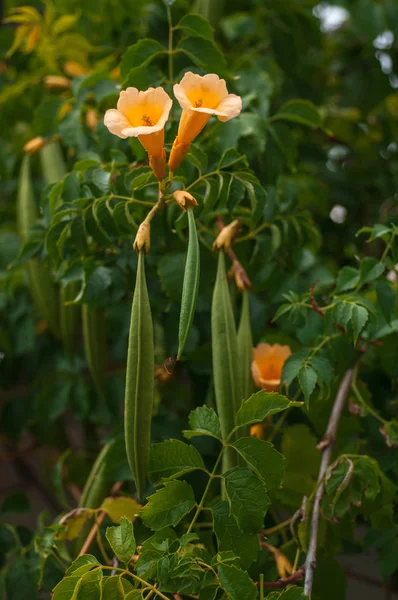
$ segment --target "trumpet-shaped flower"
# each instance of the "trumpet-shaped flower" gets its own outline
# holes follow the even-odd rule
[[[161,87],[149,89],[145,91],[139,91],[135,88],[130,87],[120,93],[116,109],[106,110],[104,122],[109,131],[121,138],[137,137],[148,153],[151,166],[157,178],[161,181],[165,175],[164,127],[172,105],[172,100]]]
[[[225,122],[239,115],[242,108],[242,101],[240,97],[234,94],[229,94],[224,79],[220,79],[216,74],[198,75],[188,71],[179,84],[174,85],[174,93],[182,109],[182,113],[176,138],[171,151],[169,162],[169,167],[172,172],[179,166],[189,149],[191,143],[199,134],[214,114],[219,120]]]
[[[251,368],[253,379],[257,387],[264,389],[269,392],[278,391],[281,383],[281,376],[284,363],[291,354],[291,350],[289,346],[282,346],[278,344],[272,345],[265,343],[261,343],[255,348],[253,348],[253,360]]]

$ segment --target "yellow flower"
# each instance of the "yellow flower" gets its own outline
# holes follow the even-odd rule
[[[116,109],[106,110],[104,122],[109,131],[121,138],[137,137],[148,153],[151,166],[158,180],[164,179],[165,175],[164,127],[169,115],[172,104],[172,100],[161,87],[149,89],[145,91],[139,91],[135,88],[130,87],[120,93]]]
[[[219,120],[225,122],[239,115],[242,108],[242,101],[240,97],[234,94],[229,94],[224,79],[220,79],[216,74],[198,75],[188,71],[179,84],[174,85],[174,93],[182,109],[182,113],[176,138],[173,145],[169,161],[169,167],[172,172],[180,165],[189,148],[190,144],[199,134],[213,115],[217,116]]]
[[[251,369],[253,379],[257,387],[262,388],[269,392],[278,391],[280,386],[283,366],[285,361],[291,354],[291,350],[289,346],[282,346],[278,344],[272,345],[265,343],[261,343],[255,348],[253,348],[253,360]]]

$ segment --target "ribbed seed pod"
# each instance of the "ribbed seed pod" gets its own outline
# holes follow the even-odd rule
[[[144,251],[138,253],[138,263],[136,283],[132,307],[129,337],[126,376],[125,407],[125,433],[127,457],[134,476],[138,495],[141,499],[146,484],[150,449],[152,412],[154,392],[154,350],[152,317],[145,276]]]
[[[250,320],[250,313],[249,294],[248,290],[243,290],[241,313],[237,336],[237,342],[239,363],[240,385],[240,390],[242,395],[242,399],[247,399],[251,394],[253,390],[253,384],[251,374],[252,352],[253,344]]]
[[[45,145],[40,151],[40,157],[43,176],[46,183],[48,185],[61,181],[66,174],[67,170],[59,142],[54,140]]]
[[[97,391],[98,397],[102,405],[102,410],[106,412],[106,404],[104,386],[107,353],[106,348],[106,323],[105,316],[102,310],[95,309],[86,304],[82,304],[82,315],[83,335],[85,354],[89,369]]]
[[[225,440],[235,425],[235,414],[240,400],[237,341],[236,328],[226,273],[224,252],[220,251],[218,258],[218,270],[213,295],[211,314],[213,367],[214,384],[217,409],[220,420],[222,436]],[[224,453],[223,472],[235,466],[237,462],[236,453],[229,447]]]
[[[73,300],[79,292],[79,282],[72,281],[62,286],[60,290],[60,327],[61,337],[65,351],[70,357],[73,353],[76,340],[76,335],[80,313],[78,305],[69,305],[66,303]]]
[[[46,262],[40,262],[35,258],[28,261],[26,267],[29,285],[29,289],[34,303],[39,312],[46,321],[50,330],[57,336],[59,336],[58,316],[58,301],[56,289],[52,279],[48,263]],[[38,216],[38,212],[36,207],[31,178],[30,163],[30,157],[27,153],[23,159],[19,180],[17,200],[17,224],[20,237],[23,242],[27,242],[29,235],[29,229],[36,223]]]
[[[109,482],[104,476],[104,472],[106,468],[107,460],[107,456],[112,445],[112,443],[106,443],[102,449],[93,465],[82,492],[79,503],[79,507],[90,508],[94,509],[99,507],[109,491],[110,487]]]
[[[61,288],[60,293],[60,297],[59,318],[60,322],[61,338],[66,352],[71,356],[73,349],[73,343],[76,333],[76,329],[79,319],[79,307],[76,305],[68,305],[64,303],[72,299],[78,294],[76,290],[77,284],[72,283]],[[67,173],[67,168],[63,156],[61,147],[58,141],[54,140],[45,145],[40,151],[40,158],[43,176],[44,180],[47,185],[54,184],[62,180]]]
[[[193,322],[198,294],[200,275],[200,252],[193,208],[187,208],[189,232],[189,238],[185,268],[181,304],[179,327],[179,343],[177,357],[178,361],[182,354]]]

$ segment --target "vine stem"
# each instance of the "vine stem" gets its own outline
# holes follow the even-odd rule
[[[316,567],[316,560],[320,511],[320,504],[324,491],[324,481],[335,441],[340,417],[350,389],[354,371],[354,367],[350,367],[346,372],[340,384],[329,419],[326,432],[317,448],[322,451],[322,458],[318,478],[318,486],[315,496],[311,521],[311,531],[309,545],[305,563],[305,572],[304,593],[311,599],[314,575]]]
[[[170,599],[161,592],[153,585],[152,585],[137,575],[127,570],[123,569],[118,569],[120,568],[115,569],[111,566],[107,566],[101,565],[100,569],[108,569],[115,570],[121,573],[121,574],[125,574],[128,575],[133,578],[144,586],[149,589],[156,594],[161,598],[164,600],[168,600]]]
[[[210,474],[209,479],[206,486],[199,504],[197,507],[194,515],[187,531],[187,534],[191,533],[192,530],[196,522],[199,515],[203,508],[205,500],[209,491],[212,482],[216,477],[216,473],[217,469],[222,457],[225,447],[223,447],[219,454],[212,471]]]

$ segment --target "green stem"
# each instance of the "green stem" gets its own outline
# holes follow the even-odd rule
[[[168,61],[169,83],[172,89],[173,87],[173,78],[174,80],[173,71],[173,28],[172,23],[171,10],[169,5],[166,6],[167,13],[167,17],[169,29],[168,52]]]
[[[281,522],[274,526],[270,528],[263,530],[262,533],[266,536],[268,536],[281,530],[290,525],[292,521],[292,517],[285,521]]]
[[[147,206],[153,206],[156,204],[155,203],[147,201],[138,200],[127,196],[112,194],[111,193],[110,198],[113,198],[125,200],[131,203],[135,203]]]
[[[117,571],[123,574],[128,575],[156,594],[164,600],[168,600],[170,599],[157,589],[157,588],[135,574],[125,569],[115,568],[112,566],[107,566],[101,565],[100,570],[107,569]]]
[[[205,500],[209,491],[212,482],[216,477],[216,473],[217,469],[222,457],[225,448],[223,447],[220,452],[214,466],[212,471],[210,474],[209,479],[206,486],[199,504],[197,508],[190,524],[188,528],[187,533],[191,533],[192,529],[196,522],[199,515],[203,508]]]
[[[376,410],[367,404],[359,390],[357,386],[358,364],[354,367],[354,372],[352,380],[351,387],[358,401],[363,408],[381,423],[384,425],[388,422],[379,415]]]
[[[381,258],[381,262],[384,262],[385,258],[387,257],[388,253],[392,246],[396,235],[395,231],[393,231],[390,239],[386,246]]]

